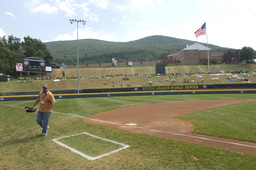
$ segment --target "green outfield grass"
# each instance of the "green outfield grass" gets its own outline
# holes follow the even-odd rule
[[[176,141],[169,139],[160,138],[143,134],[138,134],[103,126],[83,122],[82,118],[66,114],[73,114],[85,117],[104,111],[122,107],[141,104],[171,101],[198,100],[227,99],[237,99],[241,98],[250,99],[256,96],[253,94],[238,94],[228,95],[224,94],[222,95],[198,95],[142,96],[120,97],[90,98],[66,99],[58,99],[55,104],[54,111],[51,116],[49,134],[45,137],[41,137],[41,130],[35,121],[36,117],[36,113],[26,113],[23,106],[31,106],[34,101],[26,101],[4,102],[0,102],[0,169],[215,169],[254,169],[256,166],[256,157],[251,155],[232,152],[200,145]],[[229,134],[241,129],[239,137],[240,140],[255,141],[256,134],[255,130],[255,102],[247,102],[239,104],[208,110],[186,115],[186,119],[192,122],[196,127],[195,131],[198,133],[203,133],[215,136],[219,134],[224,137],[238,139],[234,136]],[[81,133],[82,132],[87,132],[94,135],[129,145],[130,147],[121,151],[93,161],[86,159],[55,143],[52,140],[57,138]],[[86,151],[86,139],[91,147],[99,148],[103,146],[107,151],[118,148],[110,144],[101,145],[101,142],[93,142],[94,139],[88,139],[85,137],[80,137],[74,141],[70,140],[62,141]],[[98,151],[94,155],[102,154],[102,150]],[[205,128],[205,124],[209,124],[210,128]],[[81,147],[78,143],[85,141]],[[214,132],[211,128],[215,128]]]
[[[246,102],[243,103],[212,109],[207,110],[191,114],[183,115],[179,117],[186,120],[190,122],[194,125],[194,133],[204,134],[213,136],[217,136],[222,137],[234,139],[248,141],[252,142],[256,142],[256,110],[255,106],[256,102]]]

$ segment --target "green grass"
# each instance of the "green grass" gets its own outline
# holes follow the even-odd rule
[[[232,152],[200,145],[176,141],[169,139],[160,138],[143,134],[138,134],[99,125],[87,123],[83,122],[82,118],[56,113],[52,113],[50,120],[50,128],[47,137],[41,137],[41,130],[35,121],[36,117],[36,113],[26,113],[23,107],[32,105],[34,101],[17,101],[13,102],[0,102],[0,169],[112,169],[211,169],[254,169],[256,166],[256,157],[251,155]],[[198,95],[142,96],[120,97],[93,98],[73,99],[57,99],[54,111],[74,114],[82,116],[88,116],[100,112],[112,109],[131,105],[170,101],[224,99],[245,98],[255,98],[254,94],[238,94],[234,95]],[[94,161],[90,161],[53,142],[52,140],[61,137],[77,134],[82,132],[86,132],[104,138],[130,145],[129,148]],[[251,128],[250,132],[245,129],[243,138],[249,138],[252,129],[256,127],[249,123],[246,125]],[[233,116],[234,120],[237,115],[240,120],[244,115],[243,110],[240,110]],[[230,112],[230,108],[224,107],[222,113]],[[235,110],[247,105],[234,105]],[[254,121],[255,117],[244,117],[244,119]],[[220,119],[227,119],[227,115]],[[244,124],[238,124],[239,128]],[[227,128],[221,127],[220,130]],[[254,131],[252,135],[256,136]],[[218,114],[214,116],[222,116]],[[255,110],[252,114],[255,114]]]
[[[179,118],[185,119],[190,122],[194,125],[194,133],[204,134],[213,136],[217,136],[222,137],[234,139],[247,141],[256,142],[256,110],[255,106],[256,102],[247,102],[223,107],[202,111],[195,113],[180,116]]]

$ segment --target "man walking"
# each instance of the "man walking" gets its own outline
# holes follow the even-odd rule
[[[42,131],[42,135],[45,136],[47,135],[48,127],[49,129],[48,122],[49,118],[50,118],[53,107],[55,103],[55,99],[53,94],[49,91],[49,86],[46,84],[44,84],[43,87],[43,91],[39,93],[39,95],[35,102],[31,108],[34,108],[39,102],[39,109],[38,111],[36,120],[39,125],[43,128]]]

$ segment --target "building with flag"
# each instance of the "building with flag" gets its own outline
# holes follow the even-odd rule
[[[188,64],[200,64],[202,60],[202,58],[206,57],[207,59],[208,55],[208,49],[209,51],[209,56],[211,59],[212,55],[212,50],[209,48],[203,45],[198,43],[195,43],[189,46],[188,46],[178,53],[176,54],[172,54],[168,55],[168,59],[177,62],[175,63]]]

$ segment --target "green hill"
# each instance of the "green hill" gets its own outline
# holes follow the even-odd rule
[[[180,51],[187,46],[196,42],[192,41],[170,37],[157,35],[159,36],[152,36],[143,38],[138,40],[126,42],[113,42],[91,39],[79,40],[80,63],[85,64],[103,62],[112,62],[112,57],[119,61],[117,62],[132,61],[148,61],[158,60],[166,58],[168,54],[174,53]],[[76,63],[77,53],[77,43],[76,39],[71,41],[60,41],[50,42],[46,43],[47,47],[53,55],[54,61],[52,62],[59,63],[72,64]],[[208,46],[214,51],[225,51],[228,49],[213,45]]]

